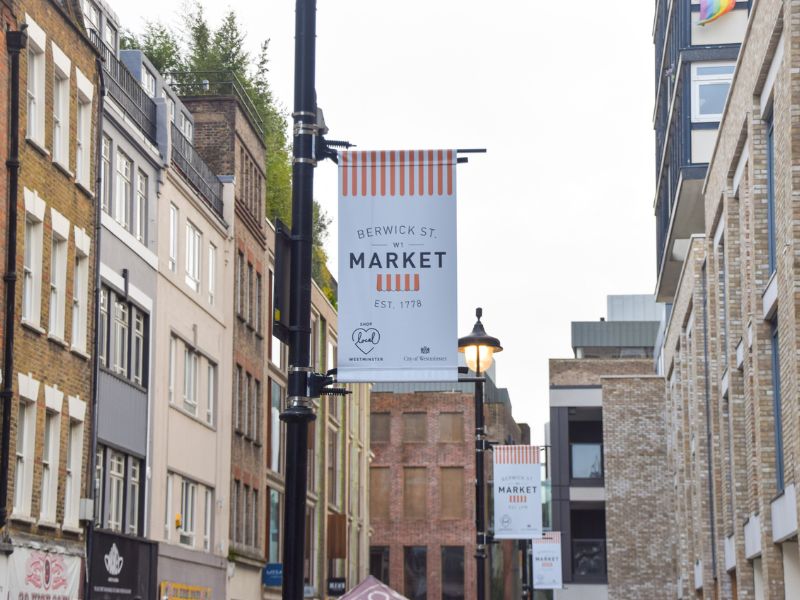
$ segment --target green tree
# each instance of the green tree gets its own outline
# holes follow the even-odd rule
[[[139,38],[126,31],[121,40],[122,47],[133,47],[141,49],[156,69],[161,73],[185,71],[179,41],[174,32],[162,23],[157,21],[147,21],[144,30]]]

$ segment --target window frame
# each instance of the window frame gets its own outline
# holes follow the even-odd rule
[[[700,106],[701,88],[705,85],[716,85],[727,83],[729,88],[725,95],[730,94],[730,87],[732,82],[735,69],[735,62],[727,61],[705,61],[691,63],[691,121],[695,123],[712,122],[719,122],[722,117],[722,113],[705,114],[700,112]],[[731,67],[731,72],[725,74],[703,75],[698,72],[701,68],[712,68],[714,67]]]
[[[202,233],[191,221],[187,220],[185,230],[186,235],[185,246],[186,255],[185,258],[185,282],[194,292],[199,292],[200,288],[201,268],[201,261],[200,250],[202,246]]]

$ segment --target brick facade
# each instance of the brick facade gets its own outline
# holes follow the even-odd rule
[[[27,139],[26,83],[28,76],[28,53],[23,50],[20,59],[20,154],[21,164],[17,202],[17,245],[14,348],[14,373],[2,374],[13,378],[14,394],[11,416],[8,513],[12,516],[4,532],[14,545],[34,539],[46,550],[54,549],[72,556],[83,556],[83,533],[78,524],[77,507],[73,502],[73,518],[65,518],[65,499],[69,465],[68,452],[72,423],[83,422],[80,470],[71,469],[70,486],[79,485],[79,497],[87,497],[91,479],[88,468],[91,445],[92,360],[89,355],[94,333],[94,304],[93,295],[95,241],[94,236],[95,206],[93,193],[76,182],[78,89],[78,68],[93,88],[90,115],[90,179],[93,183],[98,79],[95,51],[83,29],[79,7],[75,4],[33,0],[11,4],[19,23],[28,22],[29,48],[33,38],[43,46],[44,84],[38,91],[38,99],[43,105],[43,131],[36,142]],[[69,99],[67,154],[62,167],[53,161],[54,47],[64,52],[69,63],[68,95]],[[23,290],[25,286],[26,219],[36,219],[41,233],[40,252],[29,260],[34,266],[32,282],[40,287],[29,306],[36,306],[39,314],[23,323]],[[62,311],[63,330],[50,328],[53,231],[66,236],[65,278],[58,284],[57,308]],[[86,312],[85,339],[77,339],[72,328],[75,261],[79,248],[87,262],[86,283],[79,299]],[[51,439],[50,459],[59,458],[50,468],[50,484],[54,489],[55,512],[50,515],[41,498],[46,421],[49,412],[58,426]],[[25,465],[25,491],[16,490],[15,450],[20,429],[17,422],[20,401],[33,416],[25,430],[29,442],[21,465]],[[6,221],[6,181],[3,177],[3,225]],[[4,52],[0,68],[7,83],[7,56]],[[23,507],[14,507],[15,494],[22,499]],[[5,131],[8,123],[6,111],[0,129]],[[10,14],[4,3],[3,15]],[[4,574],[0,568],[0,588]]]

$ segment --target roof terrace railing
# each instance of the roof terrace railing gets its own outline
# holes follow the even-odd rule
[[[172,148],[172,161],[178,169],[217,215],[223,219],[222,185],[219,179],[206,164],[189,141],[174,123],[171,126]]]
[[[107,75],[106,86],[110,95],[119,105],[151,142],[156,143],[157,131],[156,104],[127,68],[115,55],[112,49],[103,42],[98,32],[89,28],[88,33],[91,41],[100,52],[103,59],[104,70]]]
[[[164,78],[175,91],[181,96],[232,96],[238,99],[247,117],[262,139],[264,138],[264,124],[258,110],[240,80],[234,73],[227,71],[189,71],[185,72],[168,72],[163,74]]]

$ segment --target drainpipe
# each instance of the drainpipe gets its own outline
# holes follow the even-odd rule
[[[27,46],[27,35],[24,24],[19,31],[6,32],[7,50],[11,60],[10,78],[11,82],[9,115],[10,135],[9,156],[6,162],[9,189],[8,193],[7,252],[6,271],[4,275],[5,299],[5,315],[3,347],[4,352],[2,389],[0,393],[3,408],[2,431],[2,443],[0,449],[0,529],[6,525],[7,518],[11,415],[13,395],[14,341],[17,245],[17,214],[19,171],[20,167],[19,148],[20,127],[19,123],[20,103],[19,60],[21,51]]]
[[[99,318],[101,285],[100,270],[101,208],[102,181],[101,172],[102,150],[102,130],[106,90],[102,58],[98,56],[96,60],[96,67],[99,77],[99,89],[97,115],[95,161],[96,168],[95,187],[95,212],[94,235],[95,242],[94,269],[94,294],[95,302],[93,314],[94,326],[94,339],[92,357],[92,405],[91,448],[89,460],[90,467],[88,474],[89,492],[88,496],[94,508],[97,444],[97,438],[99,363]],[[86,578],[85,596],[88,600],[92,598],[92,591],[89,568],[94,544],[94,529],[96,514],[86,522],[86,537],[87,543],[85,580]]]

